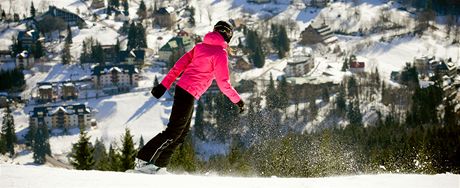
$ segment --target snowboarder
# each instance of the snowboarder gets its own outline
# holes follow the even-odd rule
[[[212,32],[206,34],[202,43],[196,44],[193,49],[188,52],[179,59],[165,77],[162,82],[152,89],[151,94],[158,99],[168,90],[179,75],[181,76],[175,88],[174,100],[169,122],[166,129],[147,142],[145,146],[141,148],[137,155],[137,162],[135,170],[146,173],[154,173],[160,169],[167,166],[174,151],[184,140],[189,131],[194,107],[194,101],[199,98],[209,87],[215,78],[219,88],[232,102],[238,106],[240,113],[244,111],[244,103],[238,93],[231,85],[229,81],[228,59],[226,50],[233,34],[233,28],[227,21],[218,21],[214,27]]]

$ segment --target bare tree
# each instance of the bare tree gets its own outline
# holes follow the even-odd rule
[[[210,6],[209,4],[206,8],[207,12],[208,20],[209,20],[209,24],[212,25],[213,24],[212,21],[212,16],[213,12],[211,7]]]
[[[453,15],[448,15],[446,19],[447,19],[446,22],[447,22],[446,25],[446,33],[448,38],[450,38],[451,31],[456,28],[452,28],[455,26],[455,19]]]

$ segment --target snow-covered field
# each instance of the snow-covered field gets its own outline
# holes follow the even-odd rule
[[[286,187],[293,188],[367,188],[431,188],[435,187],[444,188],[456,188],[460,187],[460,175],[445,174],[433,175],[416,175],[394,174],[366,175],[320,178],[279,178],[275,177],[267,178],[254,177],[250,178],[238,177],[222,177],[211,175],[181,175],[167,174],[157,175],[135,174],[116,172],[88,171],[67,170],[45,167],[4,165],[0,165],[0,176],[2,187],[15,188],[33,187],[37,188],[60,187],[73,187],[77,188],[96,187],[124,188],[129,187],[166,187],[213,188],[217,187],[224,188],[282,188]]]

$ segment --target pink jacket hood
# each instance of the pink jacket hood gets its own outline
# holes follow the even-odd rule
[[[209,88],[214,78],[219,88],[233,103],[237,103],[241,98],[235,89],[231,86],[229,77],[228,60],[226,49],[228,45],[220,34],[216,32],[211,32],[206,34],[202,43],[198,43],[195,47],[180,58],[164,78],[161,84],[169,89],[178,76],[182,74],[177,84],[177,85],[191,94],[197,99]]]

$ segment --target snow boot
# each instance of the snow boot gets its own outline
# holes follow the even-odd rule
[[[148,162],[138,159],[137,158],[136,164],[134,169],[128,170],[125,172],[132,173],[138,173],[151,174],[155,174],[163,168],[157,166],[152,163]]]

